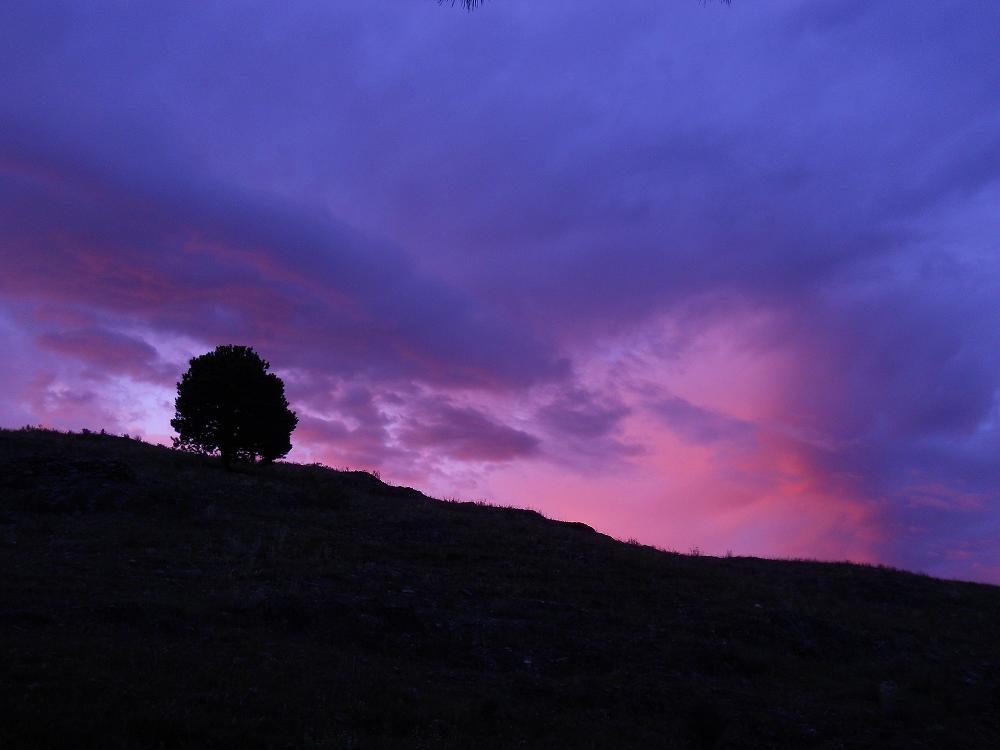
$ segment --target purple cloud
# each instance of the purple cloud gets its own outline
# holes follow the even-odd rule
[[[39,346],[59,354],[77,358],[91,365],[93,373],[98,376],[110,373],[124,373],[139,379],[170,384],[173,371],[173,367],[166,367],[160,362],[156,349],[140,339],[100,328],[81,328],[41,334],[38,338]]]
[[[469,14],[415,1],[382,13],[362,4],[179,1],[155,5],[11,2],[0,11],[0,334],[10,355],[0,365],[9,395],[0,412],[4,424],[44,419],[63,426],[119,426],[165,436],[172,384],[190,356],[220,343],[253,344],[281,371],[300,416],[300,449],[311,458],[390,469],[418,484],[507,488],[500,500],[585,512],[655,534],[718,529],[774,555],[791,548],[785,522],[796,507],[814,527],[795,529],[800,541],[918,568],[1000,581],[1000,556],[983,541],[1000,516],[997,497],[1000,288],[997,205],[1000,200],[1000,58],[995,53],[1000,7],[946,2],[912,5],[852,0],[769,1],[731,5],[577,2],[570,11],[533,0],[502,0]],[[576,479],[613,473],[636,494],[609,510],[577,503]],[[693,492],[712,499],[704,517],[681,522]],[[852,547],[850,524],[869,547]]]
[[[451,458],[468,461],[509,461],[514,459],[533,456],[538,453],[540,441],[537,437],[499,422],[482,412],[473,408],[455,406],[437,401],[423,403],[423,408],[411,416],[401,435],[402,443],[415,447],[420,447],[434,451]]]
[[[680,397],[671,397],[652,405],[653,411],[662,418],[669,429],[689,441],[696,443],[712,443],[720,441],[742,441],[752,437],[754,430],[753,426],[741,420],[701,408]]]
[[[38,298],[87,306],[161,329],[208,339],[235,338],[274,341],[287,364],[314,363],[319,353],[325,370],[346,373],[366,372],[380,378],[410,377],[430,382],[491,388],[521,386],[565,373],[567,366],[533,337],[514,333],[497,312],[475,307],[465,294],[421,276],[410,259],[385,243],[371,241],[329,221],[301,215],[238,193],[211,194],[195,185],[184,186],[183,193],[151,176],[148,186],[117,175],[63,165],[50,158],[32,170],[7,170],[4,182],[19,198],[0,209],[8,240],[0,251],[8,271],[0,288],[9,297]],[[16,144],[0,143],[0,155],[14,152],[7,162],[18,159]]]
[[[609,402],[579,389],[571,389],[540,409],[537,415],[541,423],[560,433],[590,439],[606,436],[618,427],[621,421],[629,412],[629,408],[620,403]]]

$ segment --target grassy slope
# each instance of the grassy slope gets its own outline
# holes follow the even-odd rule
[[[1000,589],[864,566],[682,556],[614,541],[582,525],[550,521],[533,512],[430,500],[415,491],[389,487],[369,475],[287,464],[226,473],[212,460],[119,438],[2,431],[0,446],[0,747],[284,746],[350,747],[1000,747]]]

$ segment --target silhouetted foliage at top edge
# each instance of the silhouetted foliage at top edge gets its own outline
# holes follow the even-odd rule
[[[173,440],[173,447],[200,453],[219,454],[227,466],[234,461],[269,462],[284,456],[291,450],[290,436],[298,422],[296,414],[289,409],[282,380],[269,371],[270,364],[248,346],[225,345],[191,360],[189,369],[177,384],[178,394],[175,403],[175,416],[170,425],[179,433]]]
[[[460,0],[460,5],[468,10],[471,10],[485,3],[485,0]],[[437,0],[439,5],[449,4],[453,6],[457,4],[457,0]],[[731,4],[732,0],[718,0],[722,3],[727,4]],[[706,0],[701,0],[702,4],[708,1]]]

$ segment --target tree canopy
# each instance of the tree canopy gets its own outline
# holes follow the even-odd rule
[[[170,423],[179,435],[172,440],[175,447],[196,452],[221,455],[224,462],[261,460],[267,462],[283,457],[291,450],[290,436],[297,424],[297,416],[288,407],[282,380],[269,371],[271,365],[248,346],[226,345],[190,360],[189,368],[177,385],[178,393],[175,403],[175,416]]]

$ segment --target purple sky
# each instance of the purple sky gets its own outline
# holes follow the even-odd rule
[[[1000,582],[1000,5],[993,0],[738,0],[730,7],[693,0],[608,2],[604,0],[492,0],[473,14],[425,0],[384,3],[176,0],[160,3],[9,0],[0,5],[0,426],[104,427],[167,442],[175,383],[189,358],[222,343],[251,344],[273,363],[301,420],[290,459],[380,470],[384,478],[435,494],[531,507],[617,535],[684,551],[877,561],[945,576]]]

